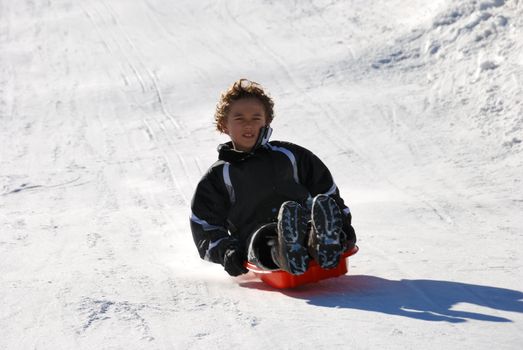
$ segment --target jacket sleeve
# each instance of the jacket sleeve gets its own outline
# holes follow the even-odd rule
[[[237,241],[229,235],[226,223],[229,204],[228,194],[224,186],[223,181],[216,169],[211,168],[207,174],[201,179],[197,187],[191,203],[191,212],[190,225],[194,241],[201,258],[205,260],[223,265],[224,255],[229,248],[238,246]]]
[[[298,176],[300,181],[308,190],[312,197],[321,194],[328,195],[334,199],[338,205],[344,216],[345,220],[343,230],[348,234],[348,240],[355,242],[356,238],[353,227],[351,226],[352,216],[349,208],[341,197],[339,190],[327,166],[312,152],[304,148],[298,146],[297,152],[299,153],[298,162]]]

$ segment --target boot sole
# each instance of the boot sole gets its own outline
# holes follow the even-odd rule
[[[280,254],[286,258],[287,266],[281,268],[294,275],[304,274],[308,267],[310,259],[306,246],[307,234],[307,224],[303,208],[298,203],[292,202],[285,202],[281,208],[278,217],[278,235]]]
[[[331,269],[336,267],[339,263],[343,249],[341,243],[340,238],[342,231],[342,215],[335,201],[331,198],[324,195],[320,195],[315,198],[312,205],[312,223],[316,237],[316,246],[312,248],[317,251],[318,261],[317,262],[323,269]]]

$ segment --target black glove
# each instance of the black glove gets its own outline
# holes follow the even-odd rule
[[[249,271],[244,266],[243,254],[241,254],[240,250],[233,248],[229,248],[224,255],[224,261],[223,265],[225,270],[229,275],[234,276],[238,276],[246,273]]]

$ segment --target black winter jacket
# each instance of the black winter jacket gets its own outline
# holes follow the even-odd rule
[[[199,182],[192,200],[192,213],[190,221],[193,237],[201,258],[213,262],[223,264],[224,252],[231,247],[245,251],[248,237],[261,225],[277,220],[278,211],[282,203],[288,200],[296,201],[309,208],[312,197],[321,193],[330,195],[337,203],[345,217],[344,231],[353,233],[350,210],[343,201],[328,169],[321,160],[310,151],[292,143],[277,141],[271,141],[250,152],[242,152],[233,149],[231,141],[218,147],[219,160],[213,164]]]

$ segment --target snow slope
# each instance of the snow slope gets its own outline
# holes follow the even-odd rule
[[[460,349],[519,349],[523,343],[522,220],[523,198],[523,4],[520,0],[406,1],[238,1],[96,0],[0,1],[0,349],[222,349],[237,348]],[[220,92],[241,76],[263,83],[277,102],[273,138],[296,142],[316,152],[331,169],[343,196],[351,207],[361,252],[350,260],[349,275],[290,291],[273,291],[249,275],[231,279],[220,267],[199,260],[188,226],[190,200],[197,181],[216,157],[215,146],[227,139],[213,130],[212,117]]]

